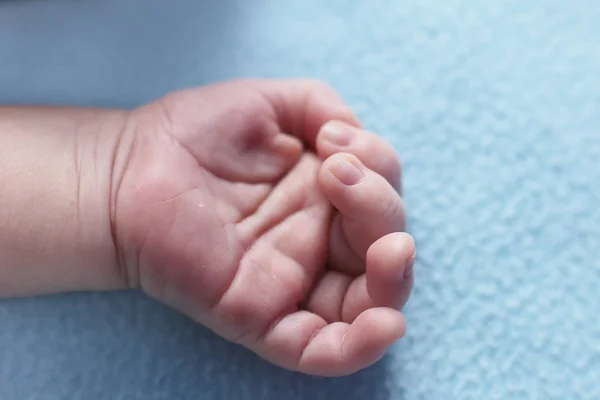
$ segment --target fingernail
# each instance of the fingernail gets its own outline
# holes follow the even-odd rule
[[[364,175],[362,171],[356,166],[346,158],[341,158],[331,167],[330,171],[339,181],[345,185],[350,186],[356,185],[363,179]]]
[[[347,127],[339,123],[335,122],[327,124],[323,128],[323,132],[325,135],[325,140],[337,146],[344,147],[349,145],[352,139],[353,135],[352,131]]]
[[[406,262],[405,268],[403,274],[403,279],[407,279],[411,278],[414,272],[414,267],[415,257],[413,254]]]

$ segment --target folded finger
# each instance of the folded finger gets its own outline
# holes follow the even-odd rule
[[[403,231],[405,226],[404,206],[401,197],[385,178],[368,168],[355,155],[344,153],[337,153],[325,160],[319,172],[319,184],[322,191],[339,213],[332,222],[331,241],[331,263],[333,268],[356,276],[364,273],[364,263],[368,248],[378,239],[390,233]]]
[[[307,311],[299,311],[286,316],[272,326],[257,345],[257,352],[267,359],[284,367],[308,374],[323,376],[337,376],[348,375],[371,365],[380,359],[391,345],[405,334],[405,319],[399,311],[388,308],[373,308],[362,313],[351,324],[339,322],[329,324],[321,317]]]
[[[366,267],[366,273],[354,278],[341,272],[330,269],[317,281],[305,303],[305,309],[321,316],[328,322],[340,321],[350,323],[354,321],[357,316],[367,309],[377,307],[388,307],[400,310],[408,300],[413,284],[413,267],[415,255],[415,248],[414,241],[411,236],[405,233],[392,233],[381,238],[372,245],[367,252]]]
[[[325,159],[336,153],[344,152],[352,154],[358,158],[366,167],[383,176],[396,190],[400,191],[401,187],[401,163],[398,154],[390,144],[381,137],[370,132],[347,123],[340,121],[332,121],[327,123],[321,128],[317,137],[317,152],[320,157]]]

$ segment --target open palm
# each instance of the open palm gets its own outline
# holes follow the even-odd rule
[[[130,133],[121,145],[127,156],[115,189],[114,226],[123,272],[132,287],[140,287],[152,296],[181,311],[226,338],[246,346],[268,360],[286,368],[319,375],[343,375],[364,368],[379,359],[388,347],[404,334],[405,326],[400,310],[408,298],[413,283],[412,266],[415,250],[411,237],[404,233],[404,210],[398,191],[400,183],[400,164],[393,149],[376,136],[361,129],[352,114],[333,91],[322,84],[306,81],[240,81],[174,93],[133,113]]]

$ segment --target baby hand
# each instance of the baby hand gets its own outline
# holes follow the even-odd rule
[[[310,81],[238,81],[174,93],[132,112],[130,125],[120,144],[125,163],[116,166],[111,218],[123,277],[130,287],[140,287],[150,295],[184,313],[229,340],[240,343],[266,359],[285,368],[318,375],[345,375],[366,367],[378,360],[405,331],[405,322],[400,310],[407,300],[413,284],[414,241],[405,232],[404,208],[400,197],[400,163],[394,150],[377,136],[360,128],[351,111],[329,87]]]

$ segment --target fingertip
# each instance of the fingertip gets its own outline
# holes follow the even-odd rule
[[[316,145],[317,154],[324,160],[334,154],[343,152],[352,154],[358,158],[369,169],[381,175],[399,192],[401,191],[402,164],[398,154],[392,145],[382,137],[366,130],[338,120],[333,120],[324,124],[321,128],[317,136]]]
[[[320,130],[317,139],[317,149],[320,155],[324,155],[328,156],[336,152],[342,148],[347,148],[355,140],[356,136],[354,129],[341,121],[333,120],[324,124]]]
[[[286,160],[290,160],[295,164],[302,154],[303,149],[303,145],[301,141],[297,138],[293,136],[283,133],[275,135],[272,141],[271,146],[274,153],[282,157]]]
[[[358,185],[365,178],[366,172],[366,168],[362,162],[354,155],[347,153],[336,153],[327,158],[323,163],[320,170],[320,179],[327,189],[331,189],[335,188],[342,189],[345,187]]]
[[[389,260],[391,254],[397,260],[405,261],[407,260],[416,256],[416,249],[414,237],[406,232],[393,232],[382,237],[372,244],[367,251],[367,264],[371,260],[373,268],[377,268],[385,264],[390,264],[385,262],[385,261]]]
[[[405,232],[395,232],[381,238],[371,245],[367,251],[366,262],[367,289],[370,296],[377,304],[398,308],[402,308],[409,298],[414,281],[413,267],[416,254],[414,238]]]
[[[416,258],[416,252],[412,252],[414,253],[407,259],[403,273],[403,279],[405,280],[412,279],[414,275],[414,265]]]

